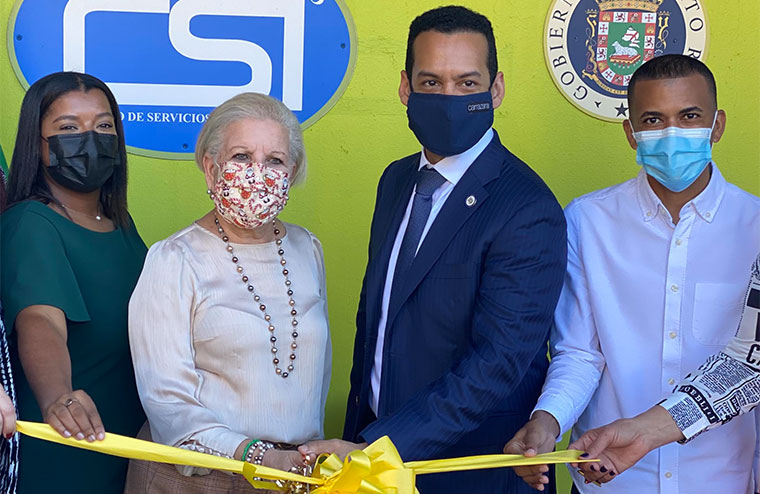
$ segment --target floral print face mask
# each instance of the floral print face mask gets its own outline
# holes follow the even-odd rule
[[[289,178],[286,172],[256,162],[250,163],[230,161],[218,164],[220,172],[216,182],[213,198],[217,210],[222,217],[241,228],[250,229],[255,229],[273,220],[282,210],[288,201]]]

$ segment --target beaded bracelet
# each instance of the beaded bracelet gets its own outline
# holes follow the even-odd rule
[[[245,460],[248,454],[250,448],[262,441],[259,439],[253,439],[245,446],[241,459]]]
[[[270,442],[262,441],[260,440],[255,447],[249,449],[246,454],[244,461],[251,463],[255,465],[261,465],[263,461],[264,456],[267,451],[276,447]],[[259,453],[255,454],[258,449]]]
[[[263,459],[266,452],[271,449],[275,448],[275,445],[270,442],[263,441],[259,440],[256,447],[251,448],[246,454],[244,461],[251,464],[256,465],[262,465]],[[254,477],[254,481],[263,481],[263,479],[258,477]],[[254,456],[257,449],[260,450],[259,454]]]

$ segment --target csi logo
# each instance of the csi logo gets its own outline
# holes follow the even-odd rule
[[[314,122],[332,107],[345,89],[353,70],[356,48],[355,30],[349,11],[341,0],[17,0],[8,27],[12,62],[20,82],[26,87],[48,73],[64,70],[87,72],[104,80],[113,91],[120,105],[129,151],[144,155],[171,158],[189,158],[201,127],[214,107],[238,93],[251,91],[268,94],[281,100],[296,114],[304,127]]]

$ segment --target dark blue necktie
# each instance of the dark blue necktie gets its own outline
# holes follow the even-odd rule
[[[424,229],[430,214],[432,206],[432,195],[447,180],[434,169],[423,167],[418,172],[416,179],[416,189],[408,224],[400,248],[395,269],[391,295],[398,294],[405,274],[412,265]]]

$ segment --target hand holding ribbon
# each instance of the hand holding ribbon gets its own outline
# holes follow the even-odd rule
[[[577,463],[597,461],[580,458],[581,451],[559,451],[529,458],[519,455],[488,455],[438,460],[403,462],[391,440],[386,436],[379,439],[364,449],[349,453],[343,462],[337,455],[321,456],[312,476],[308,477],[227,458],[219,457],[108,433],[103,441],[89,443],[61,437],[50,425],[18,421],[18,431],[26,435],[66,445],[126,458],[199,467],[225,471],[241,474],[256,488],[277,490],[285,490],[270,482],[260,481],[253,478],[299,482],[315,487],[311,492],[315,494],[414,494],[416,490],[414,486],[416,475],[423,474],[540,464]]]

